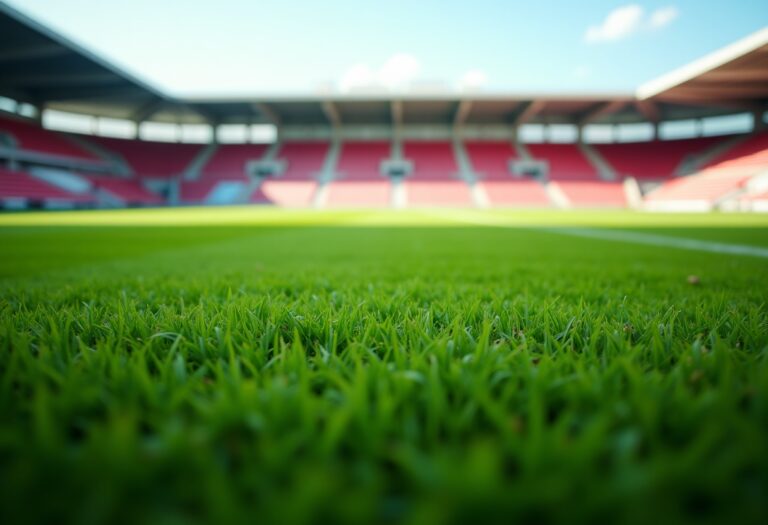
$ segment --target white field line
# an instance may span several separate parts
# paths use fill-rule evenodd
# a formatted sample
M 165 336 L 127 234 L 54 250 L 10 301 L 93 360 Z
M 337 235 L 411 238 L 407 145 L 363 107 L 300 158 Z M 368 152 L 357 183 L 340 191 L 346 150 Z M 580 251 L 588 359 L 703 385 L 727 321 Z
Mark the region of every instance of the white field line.
M 470 224 L 495 227 L 514 228 L 541 231 L 555 234 L 594 239 L 666 247 L 723 254 L 768 258 L 768 248 L 762 247 L 718 242 L 621 230 L 604 228 L 564 227 L 552 227 L 509 224 L 503 221 L 485 217 L 456 216 L 459 214 L 445 214 L 437 212 L 440 217 Z
M 750 256 L 764 258 L 768 258 L 768 248 L 745 245 L 724 243 L 694 239 L 620 230 L 584 228 L 542 228 L 542 230 L 553 233 L 587 238 L 667 247 L 724 254 Z

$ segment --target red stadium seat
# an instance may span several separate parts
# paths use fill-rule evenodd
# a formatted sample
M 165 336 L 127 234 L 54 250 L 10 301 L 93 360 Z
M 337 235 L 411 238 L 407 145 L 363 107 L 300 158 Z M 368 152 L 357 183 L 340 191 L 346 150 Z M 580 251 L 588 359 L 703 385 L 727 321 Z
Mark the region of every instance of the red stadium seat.
M 743 169 L 764 168 L 768 169 L 768 132 L 762 132 L 749 137 L 745 141 L 724 153 L 704 167 L 707 169 L 719 169 L 723 168 L 734 169 Z
M 57 201 L 73 203 L 88 203 L 94 200 L 93 196 L 89 194 L 77 194 L 71 193 L 49 184 L 26 173 L 22 172 L 0 169 L 0 200 L 13 199 L 21 199 L 33 201 Z
M 33 123 L 13 118 L 0 117 L 0 132 L 10 134 L 16 141 L 19 149 L 40 153 L 83 160 L 100 161 L 98 157 L 83 149 L 65 135 L 57 132 L 45 129 Z
M 534 159 L 547 161 L 549 167 L 548 178 L 553 181 L 566 180 L 589 180 L 600 181 L 599 175 L 597 170 L 582 152 L 577 144 L 526 144 L 527 148 Z
M 95 188 L 105 191 L 127 204 L 156 205 L 163 204 L 164 200 L 159 196 L 143 187 L 139 180 L 133 179 L 123 179 L 105 176 L 99 177 L 91 176 L 87 179 L 92 183 Z
M 510 180 L 511 176 L 509 169 L 509 164 L 510 160 L 517 159 L 517 153 L 511 142 L 507 141 L 476 141 L 465 143 L 465 149 L 468 155 L 474 171 L 482 180 L 490 181 L 493 180 Z
M 491 206 L 496 206 L 503 207 L 507 206 L 522 207 L 546 207 L 552 205 L 543 185 L 537 181 L 521 179 L 519 180 L 484 180 L 478 183 L 487 196 Z
M 215 152 L 201 170 L 201 179 L 222 180 L 238 180 L 247 181 L 246 166 L 249 161 L 262 159 L 267 149 L 267 145 L 263 144 L 223 144 L 218 146 Z
M 342 180 L 329 183 L 326 204 L 329 207 L 385 207 L 389 206 L 391 195 L 391 184 L 387 181 L 355 181 Z
M 255 193 L 250 197 L 250 202 L 260 204 L 273 204 L 288 207 L 307 207 L 311 205 L 313 197 L 317 188 L 317 183 L 313 181 L 291 180 L 274 180 L 270 179 L 264 181 Z
M 437 206 L 464 207 L 473 205 L 469 187 L 465 182 L 456 180 L 436 181 L 411 181 L 405 180 L 405 188 L 408 204 L 412 206 Z
M 340 179 L 351 181 L 381 181 L 385 178 L 380 171 L 381 162 L 391 157 L 391 147 L 389 142 L 346 142 L 342 144 L 337 169 Z
M 413 163 L 413 171 L 408 180 L 455 180 L 459 170 L 455 160 L 452 144 L 448 142 L 418 141 L 408 141 L 403 144 L 403 154 L 405 159 Z
M 565 195 L 572 207 L 613 207 L 622 208 L 627 206 L 627 201 L 623 183 L 622 182 L 600 181 L 558 181 L 552 183 Z
M 660 180 L 672 178 L 685 159 L 693 155 L 700 155 L 723 140 L 722 138 L 708 137 L 702 138 L 664 141 L 660 140 L 645 142 L 631 143 L 599 144 L 593 146 L 605 160 L 614 170 L 620 178 L 633 177 L 639 180 Z
M 286 162 L 286 171 L 278 178 L 281 180 L 314 180 L 322 169 L 324 161 L 328 151 L 329 145 L 327 142 L 285 142 L 281 146 L 277 156 L 277 160 L 282 160 Z
M 88 140 L 94 142 L 104 149 L 115 153 L 125 161 L 139 178 L 172 178 L 181 176 L 191 163 L 203 146 L 198 144 L 186 144 L 119 139 L 100 137 L 88 137 Z

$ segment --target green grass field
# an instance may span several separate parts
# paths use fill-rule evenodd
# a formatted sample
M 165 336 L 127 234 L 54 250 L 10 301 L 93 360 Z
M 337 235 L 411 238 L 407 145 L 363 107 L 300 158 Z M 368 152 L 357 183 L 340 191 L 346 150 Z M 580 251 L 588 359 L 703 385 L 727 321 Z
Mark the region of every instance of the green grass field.
M 492 522 L 767 523 L 768 513 L 768 217 L 755 215 L 645 215 L 626 212 L 606 213 L 439 211 L 387 212 L 295 212 L 239 208 L 202 209 L 0 214 L 0 522 L 5 523 L 229 523 L 488 523 Z M 744 253 L 723 253 L 723 245 L 739 245 Z

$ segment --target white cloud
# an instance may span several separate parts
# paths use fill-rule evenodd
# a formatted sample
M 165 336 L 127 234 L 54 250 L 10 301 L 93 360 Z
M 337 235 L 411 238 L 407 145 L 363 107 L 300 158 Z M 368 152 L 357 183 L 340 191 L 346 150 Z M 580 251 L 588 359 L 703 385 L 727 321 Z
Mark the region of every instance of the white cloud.
M 609 13 L 603 22 L 599 25 L 589 27 L 586 33 L 585 37 L 588 42 L 612 41 L 624 38 L 636 32 L 641 26 L 644 13 L 642 7 L 636 4 L 631 4 L 614 9 Z
M 679 10 L 674 6 L 668 6 L 657 9 L 648 15 L 643 7 L 637 4 L 629 4 L 617 8 L 610 12 L 601 24 L 589 26 L 584 37 L 585 41 L 591 43 L 610 42 L 624 39 L 646 29 L 650 30 L 659 29 L 668 25 L 679 16 Z
M 367 64 L 356 64 L 348 69 L 342 76 L 339 82 L 339 89 L 342 91 L 348 91 L 365 87 L 371 87 L 374 83 L 375 73 Z
M 427 93 L 457 91 L 475 91 L 480 90 L 488 84 L 488 76 L 486 72 L 476 68 L 466 70 L 459 78 L 449 82 L 444 79 L 424 78 L 421 61 L 409 53 L 397 53 L 392 55 L 379 65 L 372 65 L 368 63 L 358 63 L 347 69 L 335 84 L 338 90 L 343 93 L 355 92 L 362 93 L 395 92 Z M 327 92 L 325 85 L 322 89 Z
M 400 53 L 391 56 L 377 71 L 377 79 L 379 83 L 391 89 L 399 89 L 407 87 L 421 72 L 421 65 L 418 59 L 411 55 L 406 53 Z
M 673 6 L 668 6 L 655 10 L 651 15 L 649 23 L 651 28 L 661 28 L 669 24 L 679 16 L 679 11 L 677 7 Z
M 460 78 L 457 84 L 458 89 L 462 91 L 471 91 L 480 90 L 488 84 L 488 76 L 485 71 L 477 69 L 473 69 L 465 72 Z
M 408 88 L 421 72 L 421 65 L 418 59 L 408 53 L 398 53 L 391 56 L 379 67 L 374 67 L 368 64 L 362 63 L 352 66 L 342 75 L 338 83 L 339 90 L 343 92 L 362 90 L 402 90 Z

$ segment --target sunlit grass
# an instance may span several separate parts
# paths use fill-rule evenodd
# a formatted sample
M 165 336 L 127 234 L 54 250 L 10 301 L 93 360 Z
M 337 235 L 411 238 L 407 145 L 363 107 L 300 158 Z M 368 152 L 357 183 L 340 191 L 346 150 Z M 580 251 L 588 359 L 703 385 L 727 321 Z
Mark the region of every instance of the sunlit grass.
M 766 314 L 768 263 L 759 259 L 570 237 L 528 226 L 600 225 L 727 242 L 764 243 L 766 218 L 736 215 L 647 215 L 631 213 L 476 212 L 427 210 L 400 212 L 290 212 L 252 208 L 192 209 L 0 215 L 0 518 L 4 522 L 219 522 L 246 520 L 267 523 L 485 523 L 491 521 L 765 522 L 768 492 L 768 329 Z

